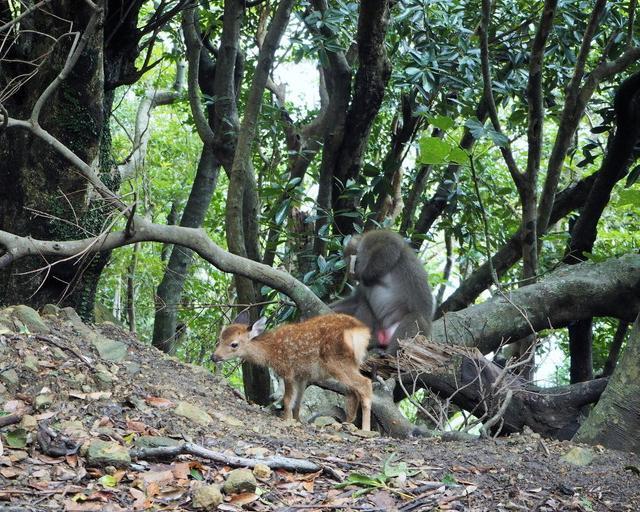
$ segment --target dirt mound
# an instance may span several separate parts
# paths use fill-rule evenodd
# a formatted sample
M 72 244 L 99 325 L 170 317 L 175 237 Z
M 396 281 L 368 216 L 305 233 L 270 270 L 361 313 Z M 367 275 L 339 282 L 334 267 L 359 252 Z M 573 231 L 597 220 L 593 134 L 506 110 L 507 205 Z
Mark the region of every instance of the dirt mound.
M 195 366 L 183 364 L 140 342 L 111 323 L 88 328 L 71 309 L 44 308 L 41 316 L 23 305 L 0 311 L 0 441 L 0 510 L 216 510 L 268 510 L 329 509 L 388 510 L 640 510 L 640 463 L 636 455 L 542 439 L 535 434 L 513 436 L 493 441 L 445 442 L 439 439 L 396 440 L 372 436 L 329 421 L 324 427 L 286 423 L 255 406 L 248 405 L 223 379 Z

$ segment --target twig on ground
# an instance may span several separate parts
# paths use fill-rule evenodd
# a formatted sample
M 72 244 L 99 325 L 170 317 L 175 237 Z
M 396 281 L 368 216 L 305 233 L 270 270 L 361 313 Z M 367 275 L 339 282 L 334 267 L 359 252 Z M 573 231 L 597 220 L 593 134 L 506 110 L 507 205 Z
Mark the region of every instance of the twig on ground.
M 255 459 L 228 455 L 208 449 L 193 443 L 184 443 L 177 446 L 150 448 L 132 449 L 130 453 L 133 460 L 146 459 L 159 459 L 176 457 L 177 455 L 186 454 L 204 458 L 225 464 L 231 466 L 252 468 L 259 464 L 263 464 L 273 469 L 284 469 L 289 471 L 308 472 L 315 472 L 320 471 L 322 467 L 308 460 L 291 458 L 280 456 L 275 456 L 262 459 Z
M 34 337 L 39 340 L 44 341 L 72 354 L 92 370 L 94 369 L 90 362 L 89 358 L 81 354 L 76 348 L 68 346 L 64 344 L 59 342 L 48 336 L 38 334 Z

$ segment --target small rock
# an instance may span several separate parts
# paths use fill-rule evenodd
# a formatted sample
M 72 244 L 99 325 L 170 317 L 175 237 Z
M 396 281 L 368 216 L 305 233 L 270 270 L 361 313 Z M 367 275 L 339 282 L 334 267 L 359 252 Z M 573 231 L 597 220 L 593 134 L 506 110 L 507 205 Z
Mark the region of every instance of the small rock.
M 329 416 L 319 416 L 314 419 L 313 424 L 318 427 L 323 428 L 337 423 L 337 422 L 333 417 Z
M 38 425 L 37 421 L 35 417 L 30 415 L 24 415 L 20 423 L 20 427 L 28 431 L 36 429 Z
M 186 402 L 179 402 L 177 406 L 173 411 L 176 415 L 185 417 L 198 424 L 202 425 L 206 425 L 210 424 L 213 420 L 211 416 L 205 411 L 193 405 Z
M 255 492 L 257 485 L 257 481 L 252 471 L 243 467 L 242 469 L 235 469 L 230 472 L 224 484 L 223 490 L 227 494 L 232 494 L 246 492 Z
M 0 319 L 0 335 L 15 333 L 15 329 L 13 323 L 8 320 L 1 318 Z
M 112 465 L 116 467 L 122 467 L 130 464 L 131 460 L 128 450 L 116 442 L 108 442 L 100 440 L 92 440 L 89 444 L 86 457 L 87 459 L 87 465 L 103 467 L 107 465 Z
M 57 305 L 51 304 L 47 304 L 41 308 L 41 315 L 49 315 L 57 317 L 60 313 L 60 309 Z
M 264 464 L 258 462 L 255 466 L 252 471 L 256 479 L 263 481 L 269 480 L 272 474 L 272 472 L 270 468 Z
M 31 307 L 24 305 L 19 305 L 14 307 L 14 314 L 17 319 L 24 324 L 25 327 L 32 333 L 41 333 L 45 334 L 50 332 L 49 328 L 42 320 L 37 312 Z
M 215 485 L 203 485 L 198 487 L 193 491 L 192 502 L 192 507 L 196 509 L 213 510 L 217 508 L 222 503 L 223 499 L 219 486 Z
M 357 430 L 352 433 L 353 437 L 354 436 L 367 439 L 380 437 L 380 433 L 376 431 L 369 431 Z
M 96 378 L 103 384 L 111 384 L 114 380 L 114 376 L 110 373 L 108 372 L 98 371 L 96 374 Z
M 249 457 L 253 457 L 262 458 L 266 457 L 269 453 L 269 449 L 262 447 L 250 447 L 245 450 L 245 454 Z
M 7 385 L 12 386 L 16 386 L 19 382 L 19 377 L 17 373 L 14 369 L 10 369 L 0 373 L 0 380 Z
M 23 365 L 34 372 L 37 372 L 39 368 L 38 365 L 38 359 L 34 356 L 30 354 L 25 357 Z
M 176 446 L 180 444 L 180 442 L 174 439 L 168 437 L 160 436 L 155 436 L 143 435 L 138 437 L 134 441 L 134 446 L 138 448 L 150 448 L 163 447 Z
M 594 455 L 593 451 L 587 448 L 579 447 L 575 447 L 561 457 L 561 460 L 576 466 L 584 466 L 589 465 L 593 461 Z
M 478 435 L 469 434 L 469 433 L 461 431 L 444 431 L 441 436 L 442 441 L 449 442 L 459 441 L 468 442 L 476 441 L 480 439 Z
M 139 374 L 141 370 L 140 366 L 136 363 L 132 362 L 126 362 L 124 365 L 125 372 L 129 374 L 130 375 L 135 375 Z
M 68 421 L 64 421 L 57 425 L 56 424 L 56 429 L 65 435 L 74 439 L 83 439 L 89 437 L 89 435 L 83 424 L 80 420 L 70 420 Z
M 20 450 L 12 450 L 10 453 L 10 457 L 9 457 L 11 462 L 14 463 L 20 462 L 27 459 L 29 455 L 26 451 Z
M 34 401 L 34 405 L 37 410 L 42 410 L 48 408 L 53 402 L 53 395 L 48 393 L 44 393 L 46 394 L 41 394 L 37 395 Z
M 77 476 L 76 472 L 66 468 L 62 465 L 58 465 L 53 468 L 52 476 L 53 476 L 55 480 L 60 481 L 71 481 L 76 480 Z
M 126 344 L 118 341 L 112 340 L 101 335 L 94 333 L 94 337 L 90 340 L 98 352 L 102 359 L 110 361 L 122 361 L 127 355 L 128 348 Z

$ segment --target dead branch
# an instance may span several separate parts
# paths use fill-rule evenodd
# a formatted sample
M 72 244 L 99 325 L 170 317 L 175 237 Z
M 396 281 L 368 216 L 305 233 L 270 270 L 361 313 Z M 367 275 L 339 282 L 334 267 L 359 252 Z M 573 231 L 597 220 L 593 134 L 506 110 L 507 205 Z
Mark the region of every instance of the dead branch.
M 227 465 L 237 467 L 246 467 L 253 468 L 258 464 L 263 464 L 273 469 L 284 469 L 290 471 L 295 471 L 305 473 L 321 471 L 322 467 L 308 460 L 298 459 L 280 456 L 275 456 L 262 459 L 257 459 L 226 455 L 220 452 L 214 451 L 192 443 L 183 443 L 177 446 L 132 449 L 130 453 L 132 460 L 149 459 L 164 459 L 177 457 L 178 455 L 187 454 L 203 458 Z

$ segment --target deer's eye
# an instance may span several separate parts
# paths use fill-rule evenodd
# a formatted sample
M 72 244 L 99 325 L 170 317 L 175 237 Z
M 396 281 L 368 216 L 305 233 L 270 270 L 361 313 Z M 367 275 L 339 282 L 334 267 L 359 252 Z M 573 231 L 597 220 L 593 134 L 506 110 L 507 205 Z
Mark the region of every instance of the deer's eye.
M 239 345 L 237 341 L 236 343 L 235 341 L 230 344 L 230 346 L 231 348 L 236 349 L 238 346 Z

